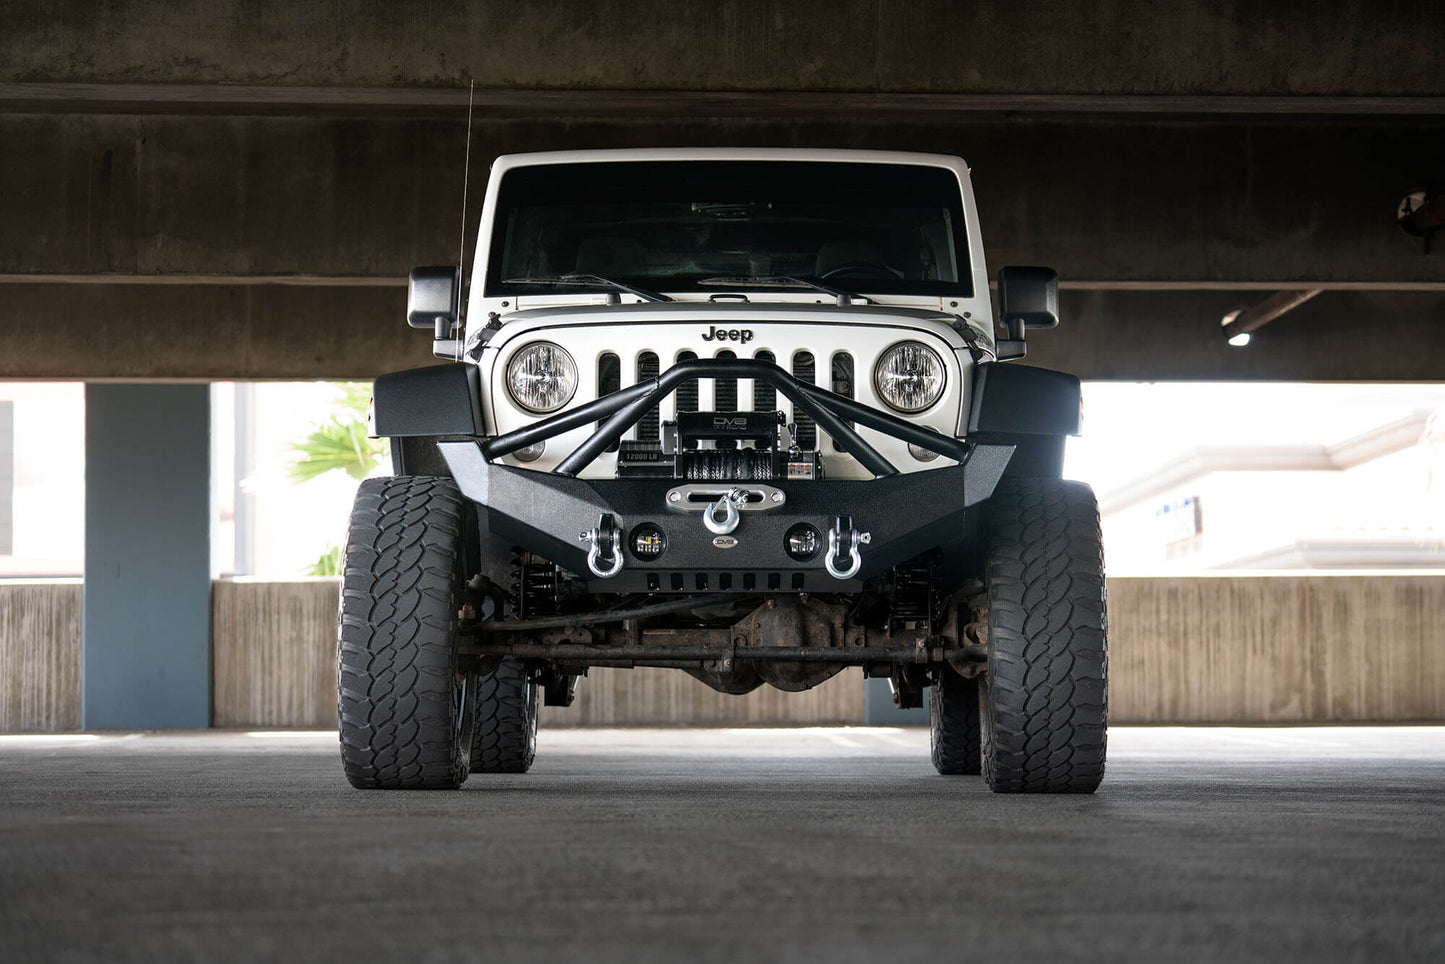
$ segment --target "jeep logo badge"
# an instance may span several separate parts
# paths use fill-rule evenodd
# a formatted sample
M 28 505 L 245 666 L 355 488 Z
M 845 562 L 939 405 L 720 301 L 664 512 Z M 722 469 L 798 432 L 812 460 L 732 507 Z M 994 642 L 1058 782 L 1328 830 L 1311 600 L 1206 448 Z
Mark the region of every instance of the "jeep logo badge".
M 715 326 L 711 326 L 702 336 L 703 341 L 733 341 L 745 344 L 753 339 L 755 333 L 750 329 L 722 329 Z

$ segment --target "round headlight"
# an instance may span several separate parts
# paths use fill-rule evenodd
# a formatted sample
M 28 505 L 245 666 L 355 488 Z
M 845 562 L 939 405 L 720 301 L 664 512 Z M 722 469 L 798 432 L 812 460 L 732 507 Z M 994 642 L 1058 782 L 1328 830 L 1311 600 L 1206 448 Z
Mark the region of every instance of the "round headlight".
M 514 402 L 531 412 L 544 413 L 555 411 L 569 402 L 576 391 L 578 380 L 577 366 L 571 356 L 560 346 L 547 342 L 537 342 L 522 348 L 513 355 L 507 367 L 507 388 Z
M 889 406 L 901 412 L 912 413 L 923 411 L 937 402 L 943 393 L 945 382 L 945 369 L 941 358 L 935 351 L 918 342 L 901 342 L 884 352 L 875 366 L 874 378 L 876 393 Z

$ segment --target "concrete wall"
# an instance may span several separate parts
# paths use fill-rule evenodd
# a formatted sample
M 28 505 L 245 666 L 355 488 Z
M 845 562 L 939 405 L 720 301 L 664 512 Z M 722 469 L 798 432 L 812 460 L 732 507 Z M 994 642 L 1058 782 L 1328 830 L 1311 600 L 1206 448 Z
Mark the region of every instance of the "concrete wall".
M 271 582 L 243 579 L 214 581 L 212 595 L 213 674 L 212 695 L 212 724 L 218 727 L 275 727 L 330 728 L 336 726 L 336 626 L 339 598 L 337 580 L 328 577 L 287 582 Z
M 1445 576 L 1441 575 L 1128 578 L 1110 580 L 1112 719 L 1116 723 L 1279 724 L 1283 723 L 1445 722 Z M 216 582 L 213 594 L 213 721 L 216 726 L 329 728 L 334 725 L 334 625 L 337 589 L 331 580 L 267 583 L 236 580 Z M 863 687 L 854 670 L 807 694 L 787 694 L 764 689 L 743 698 L 721 696 L 676 670 L 597 670 L 582 685 L 573 708 L 544 710 L 543 725 L 789 725 L 863 722 Z M 76 730 L 80 726 L 79 584 L 0 583 L 0 730 Z
M 81 725 L 82 582 L 78 580 L 0 580 L 0 731 L 55 732 L 77 730 Z
M 1445 720 L 1445 575 L 1359 576 L 1305 576 L 1130 578 L 1109 580 L 1111 719 L 1120 722 L 1179 723 L 1347 723 Z

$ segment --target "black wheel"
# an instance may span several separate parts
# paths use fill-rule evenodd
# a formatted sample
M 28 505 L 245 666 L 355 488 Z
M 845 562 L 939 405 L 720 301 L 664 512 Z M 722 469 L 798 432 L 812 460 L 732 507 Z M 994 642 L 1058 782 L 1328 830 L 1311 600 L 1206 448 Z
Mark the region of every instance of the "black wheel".
M 929 700 L 932 761 L 938 772 L 945 775 L 978 775 L 981 771 L 981 720 L 978 679 L 961 677 L 947 665 L 937 667 L 937 678 L 931 687 Z
M 472 698 L 458 663 L 458 614 L 464 582 L 464 544 L 475 530 L 471 510 L 449 478 L 399 477 L 364 480 L 356 497 L 344 552 L 338 651 L 338 703 L 341 751 L 346 776 L 356 788 L 407 789 L 455 789 L 467 778 L 469 760 Z
M 987 505 L 986 589 L 988 662 L 980 693 L 983 706 L 983 773 L 995 792 L 1093 792 L 1104 777 L 1107 707 L 1106 603 L 1100 527 L 1096 500 L 1087 484 L 1050 479 L 1004 480 Z
M 470 772 L 521 773 L 529 769 L 535 757 L 539 699 L 539 686 L 528 678 L 524 666 L 516 660 L 504 659 L 494 672 L 472 680 L 475 727 L 470 757 Z

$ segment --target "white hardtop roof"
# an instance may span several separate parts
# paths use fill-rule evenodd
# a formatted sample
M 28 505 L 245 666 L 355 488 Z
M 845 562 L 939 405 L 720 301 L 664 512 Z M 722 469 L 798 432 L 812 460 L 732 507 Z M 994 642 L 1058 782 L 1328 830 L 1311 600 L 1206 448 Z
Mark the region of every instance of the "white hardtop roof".
M 514 167 L 555 164 L 657 161 L 795 161 L 900 164 L 951 168 L 967 172 L 967 166 L 962 158 L 953 155 L 867 150 L 791 148 L 642 148 L 543 152 L 501 155 L 494 160 L 493 170 L 496 174 Z

